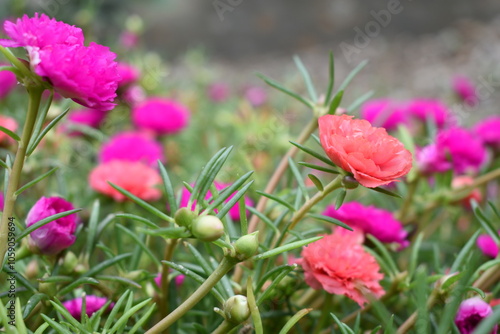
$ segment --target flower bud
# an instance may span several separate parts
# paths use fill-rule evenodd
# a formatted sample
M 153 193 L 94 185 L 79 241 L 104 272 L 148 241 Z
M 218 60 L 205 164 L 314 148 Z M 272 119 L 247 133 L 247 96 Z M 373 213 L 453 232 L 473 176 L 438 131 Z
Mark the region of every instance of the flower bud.
M 349 175 L 347 175 L 343 177 L 342 182 L 342 186 L 347 189 L 354 189 L 358 187 L 359 183 L 355 178 Z
M 223 224 L 220 219 L 215 216 L 208 215 L 199 217 L 193 221 L 191 229 L 192 234 L 198 239 L 208 242 L 214 241 L 221 237 L 224 233 L 224 228 Z
M 72 252 L 67 252 L 64 257 L 61 268 L 61 273 L 65 274 L 69 274 L 72 273 L 75 268 L 78 264 L 78 259 L 74 253 Z
M 253 232 L 253 233 L 240 237 L 234 244 L 237 254 L 241 256 L 245 259 L 249 258 L 256 254 L 259 246 L 258 231 Z
M 250 315 L 250 310 L 248 306 L 247 297 L 240 295 L 235 295 L 226 300 L 224 304 L 224 313 L 226 317 L 226 320 L 232 323 L 239 324 L 245 321 Z
M 174 217 L 175 223 L 180 226 L 183 226 L 189 229 L 191 228 L 193 221 L 197 216 L 194 212 L 185 207 L 181 207 L 183 208 L 178 209 L 175 214 Z

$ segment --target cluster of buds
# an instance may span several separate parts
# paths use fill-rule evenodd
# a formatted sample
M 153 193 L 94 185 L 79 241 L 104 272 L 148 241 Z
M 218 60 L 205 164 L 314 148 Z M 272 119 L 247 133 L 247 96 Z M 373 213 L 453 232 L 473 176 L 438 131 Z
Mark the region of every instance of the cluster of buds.
M 175 214 L 174 218 L 177 225 L 184 227 L 192 233 L 193 237 L 205 242 L 211 242 L 216 240 L 220 238 L 224 233 L 224 228 L 223 224 L 219 218 L 215 216 L 209 215 L 203 215 L 199 216 L 194 212 L 185 207 L 179 209 Z

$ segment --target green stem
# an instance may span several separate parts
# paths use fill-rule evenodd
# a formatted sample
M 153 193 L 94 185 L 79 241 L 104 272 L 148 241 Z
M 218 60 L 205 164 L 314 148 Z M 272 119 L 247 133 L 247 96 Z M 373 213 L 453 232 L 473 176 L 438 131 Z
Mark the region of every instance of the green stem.
M 20 179 L 26 156 L 26 151 L 30 141 L 40 105 L 41 96 L 44 89 L 38 86 L 34 87 L 27 87 L 29 95 L 29 101 L 28 110 L 21 138 L 18 144 L 17 150 L 13 166 L 9 176 L 7 191 L 5 197 L 4 209 L 1 221 L 0 230 L 0 262 L 3 263 L 7 247 L 8 225 L 9 219 L 12 215 L 17 196 L 15 194 L 19 186 Z
M 215 270 L 195 292 L 173 311 L 145 333 L 148 334 L 154 334 L 161 333 L 168 328 L 197 304 L 204 296 L 208 294 L 213 287 L 219 282 L 221 278 L 233 268 L 238 261 L 229 257 L 224 257 L 220 264 Z
M 321 314 L 315 329 L 313 333 L 315 334 L 319 334 L 327 322 L 333 303 L 333 295 L 327 294 L 325 298 L 321 312 Z
M 236 324 L 231 323 L 226 320 L 225 320 L 211 333 L 214 334 L 226 334 L 235 327 L 236 327 Z
M 0 46 L 0 51 L 10 63 L 24 75 L 27 77 L 33 78 L 34 77 L 30 70 L 7 48 Z

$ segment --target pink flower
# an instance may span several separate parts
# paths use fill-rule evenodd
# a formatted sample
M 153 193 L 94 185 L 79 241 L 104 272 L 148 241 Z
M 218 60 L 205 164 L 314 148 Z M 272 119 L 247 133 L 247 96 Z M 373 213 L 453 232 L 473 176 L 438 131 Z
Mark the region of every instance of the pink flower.
M 479 248 L 484 255 L 492 258 L 496 258 L 498 255 L 499 251 L 499 247 L 491 236 L 487 234 L 482 234 L 477 238 L 476 243 Z
M 319 133 L 322 147 L 333 162 L 344 170 L 353 174 L 355 179 L 363 186 L 372 188 L 387 184 L 408 173 L 412 166 L 412 157 L 410 152 L 404 148 L 403 144 L 393 137 L 387 134 L 386 129 L 372 127 L 368 121 L 353 119 L 353 116 L 343 115 L 339 116 L 333 115 L 326 115 L 319 118 Z
M 161 98 L 150 98 L 141 104 L 133 108 L 132 113 L 132 118 L 134 123 L 139 129 L 150 130 L 158 134 L 171 134 L 179 132 L 187 126 L 189 120 L 190 114 L 187 108 L 175 101 Z
M 0 115 L 0 126 L 1 126 L 10 130 L 13 132 L 17 132 L 18 124 L 16 120 L 8 116 L 6 116 Z M 11 137 L 4 133 L 4 132 L 0 131 L 0 144 L 6 142 L 14 142 L 14 141 Z
M 158 172 L 154 169 L 141 162 L 135 162 L 116 160 L 101 164 L 92 170 L 89 176 L 89 181 L 91 188 L 106 195 L 110 196 L 117 201 L 123 201 L 127 198 L 110 185 L 108 181 L 128 191 L 134 195 L 144 200 L 158 200 L 161 196 L 161 192 L 155 187 L 161 184 L 161 178 Z
M 139 161 L 151 166 L 156 166 L 158 160 L 164 161 L 163 149 L 160 143 L 151 138 L 147 134 L 136 132 L 123 132 L 113 136 L 108 142 L 104 144 L 100 151 L 99 156 L 101 162 L 106 163 L 113 160 L 132 161 L 130 162 Z
M 368 296 L 371 295 L 376 298 L 379 298 L 386 293 L 378 282 L 383 278 L 383 274 L 379 272 L 380 268 L 375 258 L 369 253 L 364 250 L 361 244 L 363 240 L 363 235 L 359 232 L 353 232 L 339 228 L 334 230 L 333 234 L 324 236 L 324 238 L 308 245 L 303 249 L 299 263 L 303 268 L 305 272 L 305 282 L 314 289 L 323 289 L 329 293 L 334 294 L 344 295 L 358 303 L 362 307 L 368 300 Z
M 382 127 L 388 130 L 388 131 L 397 129 L 399 124 L 407 124 L 408 118 L 400 102 L 385 98 L 386 99 L 379 99 L 368 101 L 361 106 L 361 117 L 369 121 L 373 126 Z
M 244 94 L 249 103 L 254 107 L 258 107 L 266 103 L 267 99 L 267 94 L 266 90 L 260 87 L 256 86 L 253 86 L 246 89 Z
M 427 173 L 438 172 L 443 172 L 452 168 L 458 174 L 465 174 L 468 170 L 477 171 L 486 159 L 486 151 L 481 142 L 464 129 L 455 127 L 445 130 L 439 132 L 435 143 L 425 147 L 417 153 L 417 160 L 422 171 Z
M 185 275 L 180 274 L 180 275 L 175 276 L 175 283 L 178 288 L 181 287 L 185 279 Z M 161 280 L 162 276 L 161 273 L 158 273 L 158 274 L 154 279 L 155 282 L 158 287 L 161 287 Z
M 4 197 L 3 192 L 0 192 L 0 211 L 2 211 L 3 213 L 4 207 L 4 201 L 5 201 Z
M 481 322 L 484 319 L 491 315 L 493 311 L 490 305 L 478 297 L 475 297 L 464 300 L 460 305 L 455 318 L 455 322 L 461 334 L 469 334 L 473 333 L 475 329 Z M 490 333 L 493 334 L 497 334 L 498 326 L 497 324 Z
M 93 295 L 89 295 L 85 297 L 86 306 L 85 310 L 87 315 L 91 317 L 93 313 L 97 312 L 100 309 L 108 302 L 108 299 L 103 297 L 98 297 Z M 80 319 L 82 310 L 83 302 L 83 298 L 79 297 L 81 298 L 76 298 L 62 303 L 63 305 L 74 318 Z M 112 309 L 115 303 L 110 303 L 108 311 Z
M 408 113 L 412 116 L 424 122 L 429 118 L 440 128 L 444 126 L 446 122 L 452 122 L 452 116 L 447 107 L 443 103 L 438 100 L 428 99 L 415 99 L 411 101 L 410 100 L 406 108 Z
M 67 122 L 86 126 L 94 128 L 98 128 L 105 118 L 108 112 L 94 109 L 80 109 L 78 110 L 74 110 L 69 113 L 68 117 Z M 80 135 L 81 133 L 73 131 L 69 135 Z
M 229 214 L 232 220 L 240 220 L 239 204 L 237 203 L 229 210 Z M 189 201 L 190 193 L 187 189 L 184 188 L 182 194 L 180 203 L 180 207 L 187 207 Z M 219 192 L 227 187 L 228 187 L 232 184 L 227 184 L 218 182 L 214 182 L 215 187 Z M 249 198 L 245 196 L 245 203 L 248 207 L 253 205 L 253 201 Z M 212 193 L 211 195 L 210 191 L 206 194 L 205 200 L 212 198 Z M 226 203 L 234 197 L 235 193 L 234 193 L 224 202 Z M 194 201 L 193 206 L 189 209 L 194 210 L 196 205 L 196 201 Z
M 146 94 L 144 90 L 141 86 L 137 85 L 130 85 L 132 86 L 127 86 L 121 94 L 121 98 L 127 103 L 131 105 L 135 105 L 142 102 L 146 100 Z
M 124 47 L 128 49 L 132 49 L 133 48 L 138 44 L 139 36 L 135 33 L 128 31 L 124 31 L 120 36 L 119 40 L 121 45 Z
M 30 233 L 30 245 L 36 248 L 42 253 L 51 255 L 56 254 L 69 247 L 74 243 L 76 238 L 74 234 L 77 226 L 77 214 L 71 214 L 71 215 L 60 218 L 45 225 Z M 73 205 L 64 199 L 59 197 L 41 197 L 35 204 L 28 213 L 26 220 L 26 226 L 28 227 L 49 216 L 74 209 Z
M 211 85 L 210 85 L 208 89 L 208 95 L 211 100 L 215 102 L 221 102 L 225 101 L 228 97 L 230 92 L 229 88 L 226 84 L 222 83 L 215 83 Z
M 337 211 L 333 205 L 327 207 L 323 214 L 339 220 L 354 228 L 360 229 L 362 232 L 371 234 L 380 241 L 386 243 L 390 243 L 395 242 L 400 244 L 400 248 L 408 247 L 409 243 L 407 239 L 408 233 L 403 229 L 403 225 L 395 219 L 391 212 L 371 206 L 365 206 L 357 202 L 352 202 L 348 203 L 344 203 Z
M 14 89 L 17 84 L 17 79 L 14 73 L 11 72 L 7 70 L 4 70 L 0 71 L 0 99 L 4 98 Z M 4 63 L 0 63 L 0 67 L 4 66 L 8 66 L 8 64 Z
M 473 107 L 478 101 L 478 97 L 476 93 L 476 90 L 472 82 L 465 76 L 458 75 L 453 78 L 453 84 L 452 82 L 453 89 L 458 96 L 465 102 Z
M 120 77 L 118 84 L 119 87 L 123 87 L 133 83 L 137 81 L 140 75 L 139 70 L 136 68 L 128 64 L 121 62 L 119 62 L 117 68 L 118 73 Z
M 493 148 L 493 149 L 500 150 L 500 116 L 492 116 L 478 123 L 474 128 L 474 134 L 482 140 L 484 144 Z

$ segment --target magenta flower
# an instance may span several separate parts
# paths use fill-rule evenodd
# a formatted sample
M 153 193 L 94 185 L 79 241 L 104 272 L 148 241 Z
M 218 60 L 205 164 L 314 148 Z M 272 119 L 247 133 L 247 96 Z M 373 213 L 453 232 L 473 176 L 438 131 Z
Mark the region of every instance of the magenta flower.
M 187 126 L 190 116 L 189 110 L 184 106 L 174 100 L 159 98 L 150 98 L 141 104 L 133 108 L 132 113 L 132 118 L 135 125 L 140 129 L 153 131 L 157 134 L 171 134 L 179 132 Z
M 11 72 L 6 70 L 2 70 L 1 72 L 0 70 L 0 99 L 2 99 L 6 97 L 15 87 L 17 83 L 17 79 L 14 73 Z M 0 67 L 3 66 L 8 66 L 8 64 L 4 63 L 0 63 Z
M 369 121 L 373 126 L 382 127 L 388 130 L 395 130 L 399 124 L 408 124 L 408 118 L 406 113 L 400 102 L 399 102 L 387 98 L 383 99 L 379 99 L 368 101 L 361 106 L 361 117 Z
M 458 75 L 454 77 L 452 85 L 455 92 L 463 101 L 472 106 L 478 102 L 478 97 L 476 93 L 476 90 L 472 82 L 465 76 Z
M 164 161 L 163 149 L 160 143 L 151 138 L 147 134 L 136 132 L 125 132 L 114 135 L 107 143 L 102 146 L 99 156 L 101 162 L 106 163 L 114 160 L 118 160 L 135 162 L 140 161 L 145 163 L 150 166 L 156 166 L 158 160 Z
M 93 295 L 89 295 L 85 297 L 86 307 L 86 313 L 89 317 L 100 309 L 108 302 L 107 298 L 95 296 Z M 80 319 L 81 315 L 83 302 L 82 297 L 80 297 L 62 303 L 63 305 L 68 311 L 75 319 Z M 112 309 L 115 303 L 110 303 L 108 311 Z
M 482 142 L 465 129 L 456 127 L 445 130 L 439 132 L 435 143 L 428 145 L 417 152 L 417 161 L 421 171 L 425 173 L 442 172 L 452 169 L 458 174 L 463 174 L 470 170 L 477 171 L 482 165 L 486 158 L 486 151 L 482 144 Z
M 410 101 L 406 107 L 408 113 L 415 118 L 424 122 L 429 118 L 440 128 L 444 126 L 446 122 L 447 123 L 453 122 L 452 115 L 448 109 L 443 103 L 438 100 L 428 99 L 415 99 Z
M 499 251 L 499 247 L 495 242 L 493 238 L 487 234 L 482 234 L 477 238 L 476 243 L 477 245 L 484 255 L 492 258 L 496 258 L 498 255 Z
M 183 283 L 185 280 L 185 275 L 179 274 L 181 275 L 177 275 L 174 279 L 175 279 L 175 283 L 177 287 L 181 287 Z M 158 273 L 158 274 L 154 279 L 155 282 L 158 287 L 161 287 L 161 280 L 162 276 L 161 273 Z
M 74 243 L 76 238 L 74 234 L 77 226 L 77 214 L 71 214 L 71 215 L 60 218 L 45 225 L 30 233 L 30 245 L 38 249 L 41 253 L 51 255 L 56 254 L 69 247 Z M 69 202 L 62 198 L 58 197 L 41 197 L 35 204 L 28 213 L 26 220 L 26 226 L 28 227 L 49 216 L 66 211 L 73 210 L 74 206 Z
M 229 96 L 230 91 L 228 85 L 227 85 L 223 83 L 214 83 L 208 87 L 208 92 L 207 92 L 210 99 L 215 102 L 222 102 L 226 100 Z
M 267 99 L 267 94 L 266 90 L 260 87 L 256 86 L 253 86 L 246 89 L 244 95 L 248 102 L 254 107 L 258 107 L 266 103 Z
M 475 135 L 481 139 L 485 145 L 492 147 L 493 149 L 500 150 L 500 116 L 492 116 L 480 122 L 474 127 L 474 131 Z
M 4 207 L 4 201 L 5 201 L 4 197 L 3 192 L 0 192 L 0 211 L 2 211 L 3 213 Z
M 80 109 L 78 110 L 74 110 L 69 113 L 67 122 L 71 123 L 83 125 L 94 128 L 98 128 L 105 118 L 108 112 L 94 109 Z M 73 132 L 70 134 L 78 134 Z
M 468 299 L 464 300 L 460 305 L 455 318 L 455 323 L 459 330 L 461 334 L 469 334 L 473 333 L 475 329 L 483 319 L 491 315 L 493 311 L 490 305 L 478 297 Z M 497 324 L 489 334 L 497 334 L 498 326 Z
M 390 243 L 394 242 L 399 244 L 401 248 L 407 247 L 410 243 L 407 239 L 408 234 L 403 228 L 402 223 L 396 220 L 391 212 L 372 206 L 365 206 L 357 202 L 344 203 L 337 211 L 333 206 L 328 206 L 322 214 L 337 219 L 353 228 L 361 230 L 365 233 L 369 233 L 382 242 L 386 243 Z
M 138 43 L 139 39 L 139 36 L 135 33 L 128 31 L 124 31 L 120 36 L 119 40 L 121 45 L 127 49 L 131 49 L 135 47 Z
M 137 81 L 140 75 L 139 70 L 136 68 L 128 64 L 121 62 L 119 62 L 117 67 L 118 73 L 120 77 L 118 84 L 119 87 L 123 87 L 133 83 Z

